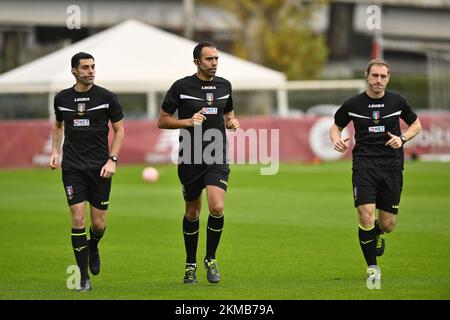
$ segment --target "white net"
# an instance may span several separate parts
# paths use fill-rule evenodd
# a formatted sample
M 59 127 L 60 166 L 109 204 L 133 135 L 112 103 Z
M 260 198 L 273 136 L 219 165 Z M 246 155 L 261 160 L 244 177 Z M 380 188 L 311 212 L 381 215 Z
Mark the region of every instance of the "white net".
M 427 52 L 427 62 L 429 94 L 429 109 L 436 111 L 443 110 L 450 111 L 450 53 L 434 52 Z
M 364 80 L 358 80 L 328 80 L 306 81 L 289 81 L 287 87 L 289 98 L 289 110 L 291 114 L 300 113 L 298 114 L 307 113 L 320 114 L 328 111 L 331 116 L 341 104 L 351 96 L 355 95 L 364 90 L 366 84 Z
M 437 52 L 429 51 L 427 55 L 428 89 L 428 100 L 430 113 L 432 116 L 428 128 L 422 132 L 418 139 L 421 144 L 429 147 L 429 154 L 421 156 L 421 160 L 442 161 L 450 161 L 450 130 L 448 126 L 448 115 L 450 112 L 450 52 Z

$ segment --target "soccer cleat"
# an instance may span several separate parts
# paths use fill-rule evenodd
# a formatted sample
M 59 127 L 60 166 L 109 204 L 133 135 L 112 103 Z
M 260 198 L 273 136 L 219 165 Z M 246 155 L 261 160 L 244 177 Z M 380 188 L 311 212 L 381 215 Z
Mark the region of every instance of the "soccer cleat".
M 204 263 L 206 271 L 207 271 L 207 280 L 211 283 L 218 283 L 220 280 L 220 274 L 218 268 L 216 259 L 212 258 L 213 259 L 205 259 Z
M 90 272 L 94 275 L 98 275 L 100 272 L 100 260 L 99 251 L 97 247 L 95 250 L 91 250 L 90 247 L 91 246 L 87 246 L 89 247 L 88 253 L 89 251 L 89 266 Z
M 81 280 L 80 287 L 81 288 L 76 290 L 79 292 L 87 292 L 92 290 L 92 287 L 89 279 L 85 279 L 87 280 Z
M 371 265 L 367 267 L 366 276 L 367 274 L 367 286 L 370 290 L 371 289 L 375 288 L 380 289 L 381 281 L 381 271 L 378 265 Z
M 196 268 L 196 266 L 194 265 L 189 265 L 187 264 L 185 268 L 185 272 L 183 282 L 186 284 L 190 284 L 197 283 Z
M 383 233 L 376 235 L 376 256 L 382 256 L 384 252 L 385 248 L 385 239 Z

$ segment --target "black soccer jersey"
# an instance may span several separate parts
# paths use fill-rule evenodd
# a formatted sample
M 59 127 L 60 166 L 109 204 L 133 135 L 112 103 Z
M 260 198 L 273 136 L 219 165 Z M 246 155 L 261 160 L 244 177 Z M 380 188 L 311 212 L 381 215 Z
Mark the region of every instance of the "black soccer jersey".
M 204 81 L 194 75 L 177 80 L 168 91 L 162 104 L 162 110 L 173 115 L 178 110 L 178 119 L 189 119 L 197 112 L 202 111 L 206 118 L 201 127 L 203 136 L 202 140 L 202 153 L 210 144 L 220 142 L 213 139 L 207 138 L 209 129 L 215 129 L 220 131 L 222 139 L 219 144 L 223 145 L 223 154 L 222 163 L 226 162 L 226 142 L 225 125 L 223 115 L 233 110 L 232 91 L 230 82 L 223 78 L 219 77 L 215 77 L 210 81 Z M 194 145 L 199 142 L 198 137 L 194 137 L 194 127 L 190 127 L 186 129 L 189 132 L 191 140 L 191 163 L 198 163 L 198 157 L 195 158 L 195 152 L 200 150 L 195 149 Z M 180 133 L 180 143 L 182 141 Z
M 121 106 L 115 94 L 97 85 L 93 85 L 90 90 L 83 92 L 77 92 L 73 87 L 63 90 L 56 95 L 54 101 L 54 108 L 57 122 L 64 122 L 64 136 L 62 168 L 86 169 L 100 169 L 107 161 L 109 156 L 108 139 L 109 128 L 108 125 L 109 119 L 112 122 L 120 121 L 124 116 Z
M 403 148 L 394 149 L 384 144 L 390 139 L 387 132 L 398 136 L 401 134 L 399 118 L 401 118 L 410 126 L 418 117 L 412 110 L 408 102 L 400 95 L 386 90 L 384 97 L 377 99 L 371 98 L 364 92 L 349 99 L 338 109 L 335 115 L 335 123 L 338 127 L 345 128 L 350 121 L 353 121 L 355 132 L 355 146 L 353 150 L 353 168 L 403 168 L 404 155 L 403 154 Z

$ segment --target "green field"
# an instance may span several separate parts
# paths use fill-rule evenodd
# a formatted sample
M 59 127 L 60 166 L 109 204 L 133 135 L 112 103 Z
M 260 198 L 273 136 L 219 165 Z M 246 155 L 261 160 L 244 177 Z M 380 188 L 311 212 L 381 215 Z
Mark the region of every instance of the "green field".
M 43 169 L 15 170 L 0 170 L 0 299 L 253 299 L 257 300 L 274 299 L 450 299 L 450 163 L 406 162 L 402 199 L 397 227 L 393 233 L 386 236 L 386 253 L 378 260 L 382 273 L 382 290 L 367 290 L 365 283 L 365 265 L 357 239 L 357 216 L 352 202 L 350 162 L 337 162 L 318 165 L 281 165 L 278 175 L 261 177 L 258 166 L 233 166 L 225 205 L 225 225 L 217 256 L 222 277 L 221 283 L 213 286 L 207 282 L 204 268 L 198 270 L 199 283 L 195 285 L 182 285 L 185 255 L 181 228 L 184 205 L 174 166 L 159 166 L 160 180 L 154 184 L 145 184 L 140 177 L 143 166 L 120 166 L 113 182 L 107 232 L 100 245 L 102 268 L 100 275 L 91 278 L 94 291 L 82 294 L 66 289 L 67 267 L 75 263 L 70 240 L 70 216 L 61 182 L 61 173 Z M 205 249 L 207 206 L 201 214 L 198 261 L 202 261 Z

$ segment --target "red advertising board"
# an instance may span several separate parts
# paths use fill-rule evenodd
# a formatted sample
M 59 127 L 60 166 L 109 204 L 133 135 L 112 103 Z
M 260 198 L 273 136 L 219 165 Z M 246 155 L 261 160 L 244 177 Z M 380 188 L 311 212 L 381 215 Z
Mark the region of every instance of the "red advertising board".
M 236 132 L 227 131 L 228 140 L 230 144 L 230 163 L 262 163 L 270 161 L 309 162 L 317 160 L 334 160 L 344 157 L 351 158 L 351 150 L 343 155 L 333 151 L 329 137 L 328 130 L 333 121 L 332 117 L 309 116 L 296 118 L 261 117 L 240 117 L 241 129 Z M 48 162 L 51 151 L 51 134 L 52 124 L 48 121 L 0 121 L 0 167 L 19 167 L 48 166 Z M 159 130 L 155 120 L 126 120 L 124 124 L 125 128 L 125 139 L 120 156 L 120 163 L 167 163 L 176 160 L 179 132 L 175 130 Z M 419 114 L 423 129 L 416 138 L 405 145 L 405 155 L 442 154 L 450 154 L 450 113 L 436 115 L 430 114 Z M 353 127 L 350 125 L 344 134 L 353 137 Z

